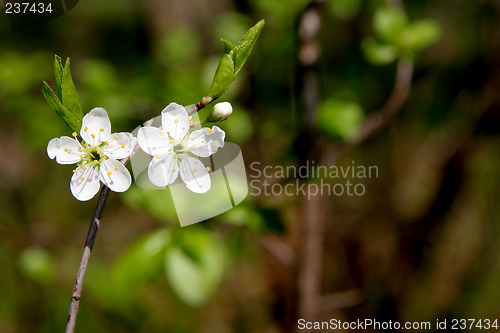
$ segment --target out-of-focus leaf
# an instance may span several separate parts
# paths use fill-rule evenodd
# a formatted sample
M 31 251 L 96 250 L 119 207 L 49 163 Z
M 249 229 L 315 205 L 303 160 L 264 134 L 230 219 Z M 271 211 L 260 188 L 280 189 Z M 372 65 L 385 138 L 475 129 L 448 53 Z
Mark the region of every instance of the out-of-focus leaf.
M 184 302 L 192 306 L 200 306 L 204 304 L 215 291 L 223 275 L 224 267 L 224 254 L 219 241 L 218 243 L 208 231 L 198 231 L 193 232 L 190 228 L 187 235 L 194 237 L 194 241 L 188 241 L 168 248 L 165 258 L 166 268 L 166 276 L 175 294 Z
M 409 25 L 404 31 L 401 36 L 401 45 L 410 49 L 416 51 L 423 49 L 431 45 L 438 40 L 441 34 L 441 30 L 439 25 L 436 21 L 428 19 L 423 19 L 414 22 Z
M 221 220 L 226 223 L 231 225 L 238 226 L 247 226 L 250 230 L 255 231 L 259 231 L 263 229 L 264 222 L 263 218 L 256 210 L 244 205 L 239 205 L 220 216 Z
M 385 65 L 390 63 L 396 60 L 398 56 L 398 52 L 394 47 L 390 45 L 377 42 L 374 38 L 368 38 L 363 41 L 362 46 L 365 56 L 369 62 L 375 65 Z
M 57 55 L 55 55 L 54 64 L 54 73 L 56 85 L 56 89 L 59 100 L 62 100 L 62 89 L 63 73 L 62 58 Z
M 136 285 L 147 282 L 156 277 L 162 274 L 164 250 L 170 241 L 170 233 L 164 228 L 159 230 L 145 235 L 136 240 L 127 250 L 123 252 L 119 259 L 116 261 L 112 271 L 112 277 L 113 283 L 120 290 L 126 290 Z
M 206 95 L 215 99 L 221 96 L 230 86 L 234 79 L 234 63 L 232 58 L 230 54 L 224 54 L 217 68 L 211 85 Z
M 46 284 L 51 282 L 54 274 L 54 264 L 52 258 L 49 253 L 45 250 L 40 248 L 33 247 L 27 249 L 22 252 L 19 259 L 19 263 L 21 271 L 28 277 L 33 280 L 41 284 Z
M 249 56 L 265 24 L 265 20 L 261 20 L 251 27 L 247 32 L 240 40 L 236 45 L 232 51 L 232 54 L 234 62 L 234 77 L 238 74 L 241 69 Z
M 347 101 L 336 99 L 328 99 L 319 106 L 317 114 L 317 126 L 325 133 L 334 137 L 338 137 L 346 141 L 354 139 L 357 135 L 361 124 L 364 118 L 364 114 L 363 110 L 359 104 L 353 101 Z
M 61 101 L 64 107 L 71 113 L 79 120 L 81 121 L 83 117 L 82 107 L 81 106 L 71 74 L 70 65 L 70 60 L 71 59 L 67 58 L 63 71 L 62 76 L 62 96 Z
M 349 19 L 355 16 L 359 11 L 361 7 L 361 0 L 333 0 L 326 2 L 332 14 L 336 17 L 340 19 L 345 19 L 343 20 Z
M 47 82 L 43 81 L 42 90 L 45 97 L 50 106 L 66 124 L 70 128 L 72 132 L 79 132 L 81 128 L 81 120 L 76 118 L 75 115 L 70 112 L 63 106 L 61 102 L 47 83 Z
M 387 42 L 396 44 L 399 40 L 401 34 L 405 28 L 407 24 L 407 18 L 403 10 L 393 7 L 383 7 L 378 9 L 375 13 L 374 18 L 374 28 L 377 35 L 383 40 Z
M 144 211 L 155 218 L 166 221 L 177 221 L 177 215 L 172 198 L 170 193 L 170 189 L 145 189 L 133 184 L 130 189 L 123 193 L 123 198 L 127 205 L 139 211 Z
M 233 50 L 235 46 L 229 41 L 223 38 L 221 38 L 222 43 L 223 41 L 224 47 L 224 54 L 228 54 Z

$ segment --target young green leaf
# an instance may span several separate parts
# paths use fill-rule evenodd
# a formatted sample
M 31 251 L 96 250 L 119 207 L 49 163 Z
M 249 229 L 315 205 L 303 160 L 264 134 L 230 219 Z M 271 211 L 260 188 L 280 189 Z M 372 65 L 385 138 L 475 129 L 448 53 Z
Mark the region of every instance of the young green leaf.
M 368 38 L 363 41 L 362 46 L 365 56 L 369 62 L 375 65 L 385 65 L 390 63 L 396 60 L 398 56 L 398 52 L 392 45 L 380 43 L 372 38 Z
M 241 69 L 249 56 L 255 43 L 261 32 L 265 24 L 265 20 L 259 20 L 253 27 L 249 29 L 236 45 L 232 51 L 232 53 L 234 64 L 234 77 L 238 74 Z
M 379 9 L 375 12 L 374 21 L 374 27 L 375 31 L 380 38 L 385 41 L 391 43 L 396 44 L 399 40 L 401 34 L 405 28 L 407 24 L 407 18 L 403 10 L 393 7 L 384 7 Z
M 346 141 L 353 140 L 357 135 L 360 127 L 364 118 L 364 111 L 358 103 L 354 101 L 348 101 L 335 98 L 331 98 L 321 103 L 318 109 L 317 116 L 317 125 L 321 130 L 330 136 L 340 138 Z
M 219 97 L 224 93 L 225 93 L 234 80 L 234 64 L 233 60 L 229 54 L 224 54 L 216 70 L 213 81 L 208 91 L 207 96 L 212 97 L 214 100 Z
M 62 61 L 61 58 L 57 55 L 55 55 L 54 63 L 53 67 L 56 85 L 56 89 L 59 100 L 62 100 L 62 91 L 63 71 Z
M 229 41 L 223 38 L 221 38 L 222 43 L 223 41 L 224 47 L 224 54 L 228 54 L 233 50 L 235 46 Z
M 112 270 L 111 278 L 115 285 L 122 293 L 140 284 L 145 283 L 161 275 L 163 271 L 164 257 L 165 250 L 171 239 L 169 231 L 165 229 L 161 229 L 147 234 L 134 241 L 131 246 L 123 252 L 115 263 Z
M 45 97 L 50 106 L 67 125 L 73 132 L 79 132 L 81 128 L 81 120 L 75 117 L 75 115 L 70 112 L 66 109 L 50 87 L 47 82 L 43 81 L 42 90 Z
M 61 99 L 62 103 L 67 110 L 72 113 L 75 117 L 81 121 L 83 117 L 82 107 L 81 106 L 76 90 L 71 74 L 70 67 L 70 60 L 71 59 L 67 58 L 63 71 L 62 82 L 62 97 Z
M 427 19 L 423 19 L 414 22 L 406 28 L 401 36 L 401 45 L 415 51 L 421 50 L 431 45 L 439 39 L 441 32 L 439 24 L 433 20 Z
M 218 241 L 205 230 L 203 233 L 197 232 L 193 235 L 196 242 L 188 242 L 181 245 L 183 246 L 173 246 L 167 249 L 165 260 L 167 278 L 173 290 L 178 297 L 186 303 L 192 306 L 199 306 L 205 303 L 208 299 L 215 291 L 222 277 L 224 269 L 224 255 Z

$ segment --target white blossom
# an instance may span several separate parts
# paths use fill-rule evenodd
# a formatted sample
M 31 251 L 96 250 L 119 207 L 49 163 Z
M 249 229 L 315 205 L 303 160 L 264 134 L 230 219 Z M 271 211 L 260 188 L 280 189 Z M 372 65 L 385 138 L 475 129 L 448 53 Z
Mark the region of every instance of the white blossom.
M 124 132 L 111 134 L 111 124 L 106 111 L 102 108 L 95 108 L 83 117 L 80 135 L 83 140 L 80 144 L 77 138 L 77 132 L 73 133 L 73 138 L 65 136 L 53 139 L 49 143 L 47 149 L 48 156 L 52 159 L 56 158 L 58 164 L 71 164 L 76 163 L 78 167 L 73 172 L 70 183 L 71 192 L 78 200 L 83 201 L 91 199 L 99 190 L 101 181 L 114 192 L 125 192 L 131 186 L 131 176 L 126 167 L 117 160 L 131 156 L 138 140 L 129 133 Z
M 224 102 L 220 103 L 217 103 L 214 107 L 213 111 L 209 116 L 207 120 L 211 122 L 217 122 L 225 120 L 232 114 L 232 105 L 228 102 Z
M 139 129 L 137 137 L 139 146 L 148 154 L 153 156 L 148 168 L 148 176 L 152 184 L 161 187 L 167 186 L 175 181 L 179 174 L 189 190 L 198 193 L 205 193 L 210 189 L 211 183 L 209 174 L 210 168 L 204 166 L 198 157 L 208 157 L 217 151 L 217 149 L 224 146 L 225 132 L 218 127 L 204 128 L 190 132 L 190 118 L 185 108 L 175 103 L 170 103 L 162 112 L 162 126 L 159 128 L 148 126 Z

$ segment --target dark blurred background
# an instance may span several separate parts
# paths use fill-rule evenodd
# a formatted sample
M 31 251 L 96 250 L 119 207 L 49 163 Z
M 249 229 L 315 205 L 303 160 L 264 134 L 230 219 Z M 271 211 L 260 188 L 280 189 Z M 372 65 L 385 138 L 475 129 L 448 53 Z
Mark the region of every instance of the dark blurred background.
M 61 332 L 65 327 L 70 296 L 88 226 L 96 201 L 78 202 L 68 190 L 72 166 L 59 166 L 45 154 L 48 140 L 71 133 L 44 100 L 40 83 L 45 80 L 54 88 L 52 68 L 54 54 L 71 58 L 72 74 L 85 112 L 99 105 L 108 111 L 115 131 L 129 131 L 158 114 L 170 101 L 186 105 L 197 103 L 206 92 L 222 52 L 221 36 L 235 42 L 262 17 L 267 23 L 245 67 L 229 91 L 220 99 L 233 103 L 234 114 L 222 124 L 227 140 L 241 146 L 247 167 L 254 161 L 263 166 L 338 165 L 378 166 L 378 177 L 350 180 L 365 185 L 365 195 L 258 195 L 251 189 L 247 199 L 231 211 L 205 222 L 181 229 L 168 191 L 149 191 L 134 186 L 124 194 L 110 194 L 86 278 L 76 332 L 295 332 L 298 319 L 347 321 L 368 318 L 384 321 L 431 321 L 456 318 L 494 319 L 500 318 L 500 169 L 500 4 L 493 0 L 392 1 L 334 0 L 184 0 L 105 1 L 81 0 L 72 10 L 54 20 L 13 33 L 5 15 L 1 17 L 0 70 L 0 332 Z M 440 27 L 440 38 L 429 47 L 396 56 L 370 57 L 370 41 L 378 40 L 373 23 L 377 10 L 387 6 L 398 8 L 412 21 L 428 18 Z M 300 183 L 341 182 L 345 179 L 300 179 Z M 295 183 L 296 179 L 271 179 L 272 184 Z

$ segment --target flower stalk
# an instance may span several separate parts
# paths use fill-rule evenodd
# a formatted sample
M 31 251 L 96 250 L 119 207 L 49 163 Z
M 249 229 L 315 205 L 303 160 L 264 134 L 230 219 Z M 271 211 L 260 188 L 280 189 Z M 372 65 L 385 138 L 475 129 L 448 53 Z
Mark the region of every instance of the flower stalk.
M 76 322 L 82 290 L 87 268 L 94 242 L 100 225 L 100 221 L 105 204 L 111 190 L 107 186 L 103 186 L 98 199 L 97 205 L 92 218 L 86 240 L 81 260 L 72 294 L 67 325 L 65 333 L 74 333 Z

